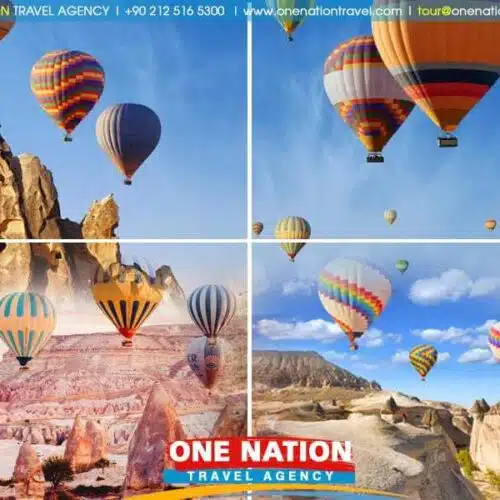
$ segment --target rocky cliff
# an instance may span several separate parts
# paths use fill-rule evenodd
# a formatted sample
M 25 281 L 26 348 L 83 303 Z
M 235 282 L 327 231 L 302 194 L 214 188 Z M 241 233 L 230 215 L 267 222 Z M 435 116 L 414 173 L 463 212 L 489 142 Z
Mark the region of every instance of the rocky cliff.
M 474 417 L 470 446 L 470 454 L 475 464 L 483 471 L 492 470 L 500 474 L 500 402 L 486 412 L 472 412 Z
M 286 352 L 282 351 L 253 351 L 253 378 L 256 388 L 265 387 L 279 389 L 291 387 L 307 387 L 311 388 L 334 387 L 346 387 L 356 389 L 372 389 L 379 390 L 380 386 L 365 379 L 354 375 L 350 372 L 327 361 L 317 353 L 312 351 L 303 352 L 299 351 Z

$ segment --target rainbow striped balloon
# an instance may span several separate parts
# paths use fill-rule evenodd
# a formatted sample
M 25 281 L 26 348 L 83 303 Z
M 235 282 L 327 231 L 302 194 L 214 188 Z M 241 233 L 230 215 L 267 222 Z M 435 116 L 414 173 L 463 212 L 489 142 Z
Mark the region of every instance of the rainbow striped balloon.
M 319 297 L 323 306 L 349 338 L 351 349 L 358 349 L 354 339 L 362 336 L 383 311 L 387 305 L 392 293 L 392 286 L 390 281 L 381 271 L 371 264 L 367 264 L 349 259 L 342 258 L 331 261 L 322 271 L 319 278 L 318 289 Z
M 104 90 L 105 78 L 104 70 L 96 59 L 87 53 L 75 50 L 60 50 L 45 54 L 33 67 L 31 73 L 31 89 L 44 111 L 54 120 L 58 127 L 66 131 L 65 141 L 71 141 L 70 135 L 95 106 Z
M 438 353 L 436 349 L 431 345 L 418 345 L 411 350 L 409 354 L 409 360 L 412 365 L 422 378 L 422 381 L 425 381 L 426 376 L 435 364 L 438 357 Z
M 500 326 L 496 326 L 491 328 L 489 333 L 488 340 L 489 345 L 494 357 L 500 361 Z
M 16 356 L 22 368 L 26 366 L 47 344 L 56 326 L 56 315 L 54 307 L 47 297 L 35 293 L 25 292 L 23 293 L 11 293 L 0 299 L 0 337 Z

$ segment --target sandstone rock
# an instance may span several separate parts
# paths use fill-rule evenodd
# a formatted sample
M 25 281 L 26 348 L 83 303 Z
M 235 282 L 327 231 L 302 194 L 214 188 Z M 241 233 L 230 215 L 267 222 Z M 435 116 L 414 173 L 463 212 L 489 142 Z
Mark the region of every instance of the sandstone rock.
M 162 476 L 163 471 L 168 468 L 173 468 L 173 464 L 166 453 L 166 445 L 177 440 L 181 440 L 185 438 L 184 430 L 175 410 L 171 399 L 165 392 L 160 384 L 156 384 L 151 391 L 146 407 L 130 443 L 125 483 L 125 489 L 133 491 L 163 489 L 164 486 Z
M 78 470 L 89 466 L 93 464 L 92 459 L 92 443 L 87 435 L 87 429 L 79 415 L 75 418 L 74 425 L 68 438 L 64 458 L 69 461 L 73 470 L 77 471 Z
M 381 410 L 382 415 L 383 414 L 395 414 L 398 410 L 399 408 L 395 401 L 393 397 L 391 396 L 392 397 L 388 398 L 383 407 Z
M 232 437 L 247 436 L 247 418 L 246 395 L 231 398 L 219 416 L 215 424 L 210 437 Z
M 105 429 L 100 425 L 92 420 L 88 420 L 86 428 L 86 435 L 92 446 L 91 449 L 91 464 L 94 464 L 100 460 L 100 459 L 107 458 L 107 438 Z
M 470 446 L 470 454 L 472 459 L 476 464 L 480 470 L 485 471 L 491 469 L 500 474 L 500 415 L 493 412 L 491 412 L 476 419 L 475 417 L 473 425 Z
M 25 442 L 20 448 L 19 453 L 17 458 L 13 475 L 13 479 L 15 484 L 16 498 L 21 499 L 43 499 L 45 490 L 44 484 L 45 480 L 42 469 L 42 465 L 34 449 L 29 442 Z

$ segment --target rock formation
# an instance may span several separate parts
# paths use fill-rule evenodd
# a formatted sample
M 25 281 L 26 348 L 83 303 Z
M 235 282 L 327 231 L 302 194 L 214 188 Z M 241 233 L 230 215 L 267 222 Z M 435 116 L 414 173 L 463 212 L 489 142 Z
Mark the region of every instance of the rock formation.
M 228 403 L 219 416 L 215 424 L 210 437 L 247 436 L 247 414 L 246 395 L 240 395 L 229 399 Z
M 30 443 L 26 442 L 20 447 L 18 456 L 15 465 L 13 476 L 13 480 L 15 485 L 16 499 L 43 499 L 45 491 L 45 479 L 43 474 L 42 465 L 38 457 L 36 452 Z
M 482 413 L 474 412 L 474 418 L 470 446 L 470 454 L 472 459 L 479 469 L 483 471 L 490 469 L 500 474 L 500 404 L 497 404 L 486 413 Z
M 166 444 L 185 438 L 184 431 L 173 405 L 172 401 L 160 384 L 156 384 L 151 391 L 147 404 L 141 419 L 131 440 L 129 448 L 127 468 L 125 482 L 125 491 L 155 490 L 164 488 L 162 476 L 163 471 L 168 468 L 173 468 L 174 465 L 167 455 Z

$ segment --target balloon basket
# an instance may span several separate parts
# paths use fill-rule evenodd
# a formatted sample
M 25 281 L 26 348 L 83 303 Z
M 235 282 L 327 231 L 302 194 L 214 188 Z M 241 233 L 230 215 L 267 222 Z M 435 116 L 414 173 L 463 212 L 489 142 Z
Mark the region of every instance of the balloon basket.
M 124 185 L 128 186 L 132 185 L 132 181 L 128 179 L 125 179 L 124 181 Z
M 73 141 L 74 140 L 70 137 L 68 136 L 65 136 L 63 140 L 64 142 L 69 143 Z
M 438 138 L 438 146 L 441 148 L 453 148 L 458 146 L 458 140 L 456 137 L 450 136 L 444 136 Z
M 21 371 L 28 371 L 30 368 L 27 366 L 22 366 L 18 369 Z
M 127 348 L 131 348 L 133 345 L 132 341 L 127 341 L 129 340 L 122 342 L 122 346 Z
M 354 343 L 349 346 L 349 350 L 355 352 L 353 351 L 357 351 L 359 348 L 359 346 L 358 345 Z
M 288 37 L 288 41 L 291 42 L 295 41 L 294 40 L 292 36 L 290 34 Z
M 367 163 L 384 163 L 384 158 L 381 154 L 375 153 L 373 154 L 369 154 L 367 157 Z

